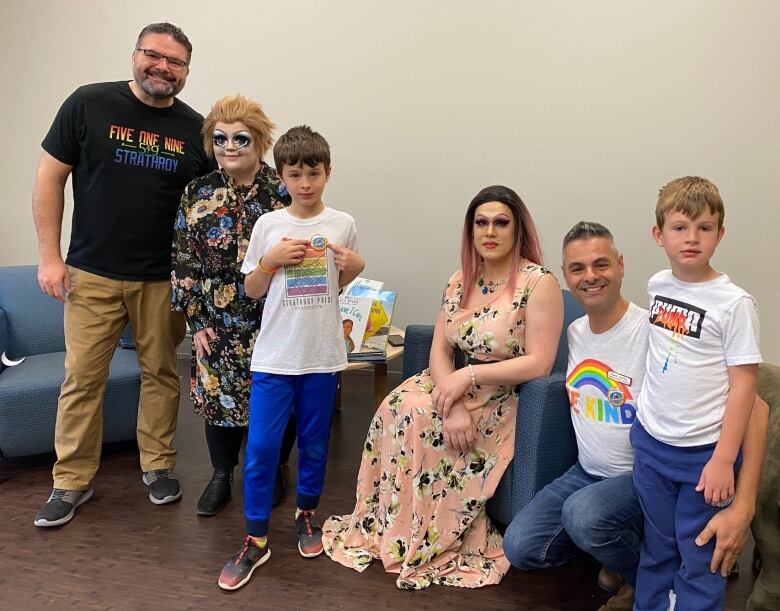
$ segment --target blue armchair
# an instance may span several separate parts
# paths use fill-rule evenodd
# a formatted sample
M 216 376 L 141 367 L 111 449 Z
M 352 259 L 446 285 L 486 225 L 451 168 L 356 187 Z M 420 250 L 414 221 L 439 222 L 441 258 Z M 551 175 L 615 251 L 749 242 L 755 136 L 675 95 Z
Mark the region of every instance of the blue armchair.
M 50 452 L 54 450 L 54 430 L 59 392 L 64 376 L 65 346 L 63 324 L 63 304 L 42 293 L 38 285 L 36 266 L 0 267 L 0 352 L 12 360 L 25 359 L 20 363 L 11 367 L 0 364 L 0 457 L 15 457 Z M 135 439 L 140 383 L 140 372 L 135 351 L 118 349 L 111 362 L 109 378 L 104 397 L 104 442 Z
M 585 314 L 570 292 L 564 290 L 564 323 L 551 375 L 531 380 L 519 386 L 519 399 L 518 403 L 514 459 L 510 464 L 487 508 L 491 517 L 506 526 L 515 514 L 527 504 L 538 490 L 567 470 L 577 460 L 577 447 L 571 420 L 569 403 L 565 388 L 565 378 L 568 354 L 567 328 L 572 321 Z M 403 375 L 405 379 L 428 367 L 433 332 L 433 327 L 429 325 L 411 325 L 406 328 Z

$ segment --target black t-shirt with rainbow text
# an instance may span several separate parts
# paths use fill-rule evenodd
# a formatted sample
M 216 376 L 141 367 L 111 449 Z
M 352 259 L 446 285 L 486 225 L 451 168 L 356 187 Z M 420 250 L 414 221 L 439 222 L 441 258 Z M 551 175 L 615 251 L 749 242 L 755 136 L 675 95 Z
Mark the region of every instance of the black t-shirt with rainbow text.
M 72 174 L 74 202 L 71 237 L 66 264 L 106 277 L 122 280 L 162 280 L 170 277 L 174 217 L 184 188 L 191 180 L 212 170 L 216 166 L 205 156 L 200 133 L 203 117 L 177 98 L 171 107 L 157 108 L 146 105 L 135 97 L 126 81 L 85 85 L 79 88 L 64 102 L 42 144 L 44 150 L 63 163 L 74 166 Z

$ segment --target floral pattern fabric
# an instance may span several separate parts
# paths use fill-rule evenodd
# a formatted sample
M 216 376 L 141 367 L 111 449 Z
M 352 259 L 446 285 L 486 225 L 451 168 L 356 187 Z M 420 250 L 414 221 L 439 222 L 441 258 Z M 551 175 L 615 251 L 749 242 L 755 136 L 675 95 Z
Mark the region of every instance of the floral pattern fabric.
M 250 186 L 234 186 L 232 179 L 220 169 L 190 182 L 185 189 L 176 218 L 172 262 L 172 308 L 183 312 L 193 333 L 207 327 L 214 329 L 217 338 L 211 342 L 212 353 L 198 360 L 193 346 L 192 356 L 191 395 L 195 411 L 206 419 L 209 424 L 220 426 L 247 426 L 250 379 L 249 367 L 254 341 L 259 331 L 264 300 L 248 299 L 244 292 L 244 275 L 240 272 L 254 224 L 262 214 L 281 208 L 288 204 L 289 197 L 273 168 L 263 163 Z
M 502 538 L 485 513 L 485 503 L 493 494 L 513 455 L 517 400 L 514 386 L 479 386 L 465 395 L 465 403 L 477 422 L 477 443 L 466 455 L 445 446 L 442 421 L 432 404 L 433 381 L 427 370 L 404 381 L 383 401 L 370 425 L 364 446 L 357 484 L 356 504 L 352 515 L 334 516 L 325 521 L 323 541 L 326 553 L 337 562 L 363 572 L 373 559 L 380 559 L 388 572 L 398 573 L 398 588 L 419 589 L 435 584 L 474 588 L 498 583 L 510 566 L 502 550 Z M 442 306 L 445 316 L 445 333 L 447 341 L 470 357 L 503 360 L 523 355 L 525 310 L 528 298 L 541 277 L 549 272 L 540 266 L 528 264 L 519 271 L 515 294 L 500 293 L 478 309 L 460 309 L 463 280 L 461 271 L 452 276 L 446 288 Z

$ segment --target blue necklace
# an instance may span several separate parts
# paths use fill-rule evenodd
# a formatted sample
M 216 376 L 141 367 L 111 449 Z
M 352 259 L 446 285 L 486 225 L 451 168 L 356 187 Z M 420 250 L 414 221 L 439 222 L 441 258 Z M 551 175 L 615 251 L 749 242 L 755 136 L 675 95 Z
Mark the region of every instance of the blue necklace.
M 476 285 L 481 289 L 482 294 L 494 293 L 500 286 L 505 284 L 507 280 L 506 279 L 498 281 L 485 281 L 483 275 L 479 275 L 476 281 Z

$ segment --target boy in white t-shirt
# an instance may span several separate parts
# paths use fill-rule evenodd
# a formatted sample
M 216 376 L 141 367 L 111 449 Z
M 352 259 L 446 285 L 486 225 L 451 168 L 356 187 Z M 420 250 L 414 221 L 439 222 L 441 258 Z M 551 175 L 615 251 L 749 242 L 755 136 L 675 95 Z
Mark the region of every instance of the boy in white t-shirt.
M 754 402 L 758 363 L 760 363 L 758 311 L 753 298 L 709 264 L 723 233 L 724 206 L 716 186 L 703 178 L 687 177 L 669 182 L 659 193 L 653 237 L 669 258 L 671 269 L 659 272 L 648 281 L 650 334 L 645 378 L 639 398 L 637 418 L 630 435 L 635 452 L 634 483 L 645 517 L 634 608 L 639 611 L 668 609 L 670 602 L 669 591 L 675 592 L 677 609 L 709 611 L 722 608 L 726 578 L 709 568 L 715 541 L 699 547 L 694 540 L 713 515 L 732 501 L 740 459 L 740 448 Z
M 296 522 L 299 552 L 306 558 L 322 553 L 321 530 L 314 517 L 323 485 L 338 372 L 348 366 L 338 303 L 338 290 L 353 280 L 364 269 L 365 261 L 359 256 L 355 223 L 350 215 L 325 206 L 321 197 L 330 175 L 330 150 L 323 136 L 305 126 L 290 129 L 274 146 L 275 165 L 292 201 L 289 207 L 263 215 L 254 227 L 242 268 L 246 293 L 251 299 L 266 296 L 261 328 L 252 353 L 249 429 L 245 453 L 244 504 L 247 532 L 242 548 L 225 564 L 218 582 L 222 589 L 235 590 L 246 584 L 255 569 L 271 557 L 267 539 L 273 486 L 283 433 L 294 404 L 299 452 Z

